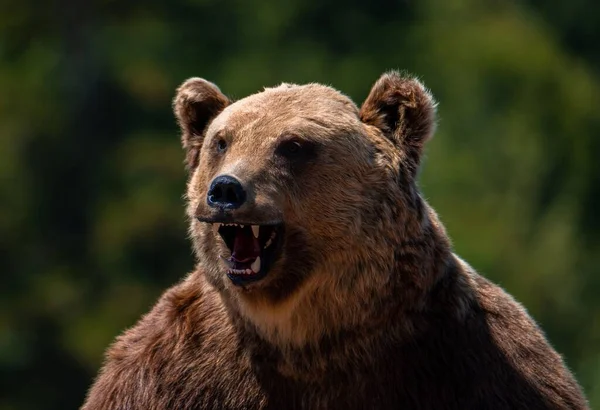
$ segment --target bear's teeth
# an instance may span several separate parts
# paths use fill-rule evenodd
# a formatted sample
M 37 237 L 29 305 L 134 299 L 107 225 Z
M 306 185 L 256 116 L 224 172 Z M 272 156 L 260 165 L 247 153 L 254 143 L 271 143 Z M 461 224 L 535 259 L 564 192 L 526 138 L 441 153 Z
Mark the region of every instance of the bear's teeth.
M 252 225 L 252 231 L 255 238 L 258 238 L 259 236 L 259 226 L 255 225 Z
M 270 238 L 267 241 L 264 247 L 264 249 L 265 249 L 271 245 L 273 240 L 276 236 L 276 232 L 274 230 L 271 234 Z
M 254 273 L 258 273 L 260 270 L 261 266 L 261 262 L 260 257 L 257 257 L 255 261 L 251 264 L 251 268 Z
M 245 274 L 250 275 L 252 274 L 252 270 L 250 269 L 246 269 L 245 272 Z
M 219 229 L 220 229 L 221 225 L 220 223 L 214 223 L 213 226 L 213 231 L 216 235 L 217 234 Z

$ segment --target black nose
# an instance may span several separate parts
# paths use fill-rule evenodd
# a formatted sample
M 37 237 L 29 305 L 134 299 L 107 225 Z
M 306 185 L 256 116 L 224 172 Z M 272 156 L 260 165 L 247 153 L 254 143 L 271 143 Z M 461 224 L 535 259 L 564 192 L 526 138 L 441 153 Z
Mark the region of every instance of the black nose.
M 227 175 L 222 175 L 214 179 L 207 194 L 207 202 L 209 206 L 217 208 L 228 209 L 235 209 L 241 207 L 244 203 L 246 199 L 246 193 L 241 183 L 236 179 Z

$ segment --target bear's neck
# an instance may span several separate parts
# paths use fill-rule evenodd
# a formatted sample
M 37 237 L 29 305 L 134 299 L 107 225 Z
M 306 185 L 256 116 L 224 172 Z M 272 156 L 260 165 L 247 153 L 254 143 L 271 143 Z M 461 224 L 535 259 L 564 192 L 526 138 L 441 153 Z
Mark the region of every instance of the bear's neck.
M 331 264 L 322 266 L 294 296 L 277 306 L 236 303 L 229 303 L 229 310 L 239 331 L 257 342 L 250 345 L 271 349 L 279 355 L 280 364 L 291 369 L 308 365 L 310 352 L 318 352 L 326 349 L 329 355 L 335 355 L 336 346 L 344 350 L 350 344 L 375 346 L 382 332 L 393 334 L 398 338 L 410 337 L 413 330 L 410 317 L 417 312 L 427 310 L 431 301 L 428 294 L 449 271 L 455 271 L 457 261 L 451 252 L 449 241 L 435 214 L 431 211 L 422 219 L 419 228 L 412 227 L 410 236 L 399 236 L 395 242 L 386 244 L 384 249 L 366 245 L 363 251 L 342 263 L 338 260 Z M 320 366 L 317 359 L 313 366 Z

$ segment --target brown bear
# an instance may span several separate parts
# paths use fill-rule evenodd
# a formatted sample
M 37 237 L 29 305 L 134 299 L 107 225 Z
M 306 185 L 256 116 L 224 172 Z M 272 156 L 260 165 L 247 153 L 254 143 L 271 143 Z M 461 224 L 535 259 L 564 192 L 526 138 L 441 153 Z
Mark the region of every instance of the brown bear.
M 283 84 L 232 103 L 214 84 L 199 78 L 188 79 L 178 90 L 173 107 L 180 126 L 189 174 L 187 194 L 191 238 L 197 259 L 196 270 L 165 293 L 150 312 L 117 339 L 107 353 L 106 361 L 82 408 L 86 410 L 227 409 L 587 409 L 582 391 L 561 359 L 523 307 L 500 288 L 486 280 L 454 254 L 442 224 L 420 194 L 415 180 L 424 145 L 435 129 L 435 103 L 429 92 L 415 79 L 391 71 L 378 79 L 360 110 L 349 98 L 329 87 L 317 84 L 301 85 Z

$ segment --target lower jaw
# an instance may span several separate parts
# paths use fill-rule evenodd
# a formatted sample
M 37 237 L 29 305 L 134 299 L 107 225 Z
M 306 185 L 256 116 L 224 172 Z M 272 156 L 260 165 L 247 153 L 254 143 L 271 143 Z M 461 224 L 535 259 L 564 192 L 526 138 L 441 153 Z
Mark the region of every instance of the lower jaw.
M 270 253 L 261 252 L 260 257 L 260 267 L 258 272 L 254 272 L 252 268 L 252 262 L 242 263 L 236 261 L 232 264 L 228 261 L 225 273 L 233 285 L 247 289 L 253 288 L 263 281 L 269 273 L 273 265 L 278 259 L 278 253 L 274 253 L 272 249 Z
M 249 275 L 245 274 L 239 274 L 231 273 L 227 272 L 226 275 L 236 287 L 237 286 L 244 287 L 257 282 L 265 278 L 267 273 L 268 272 L 260 272 L 253 274 Z

